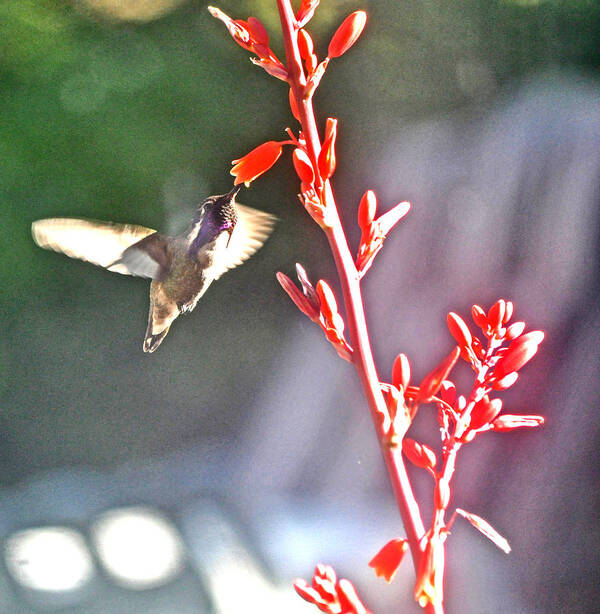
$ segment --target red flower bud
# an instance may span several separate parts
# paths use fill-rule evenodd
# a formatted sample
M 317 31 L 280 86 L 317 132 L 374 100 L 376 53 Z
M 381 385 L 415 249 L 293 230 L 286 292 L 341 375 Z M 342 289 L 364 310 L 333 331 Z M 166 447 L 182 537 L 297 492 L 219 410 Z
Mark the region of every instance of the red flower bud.
M 317 310 L 320 310 L 320 303 L 318 297 L 314 288 L 308 277 L 306 272 L 304 268 L 297 262 L 296 267 L 297 276 L 302 286 L 303 293 L 306 297 Z
M 501 399 L 496 399 L 490 400 L 486 394 L 481 400 L 476 403 L 471 412 L 469 429 L 475 430 L 479 429 L 491 422 L 500 412 L 502 408 L 502 403 Z
M 337 119 L 333 118 L 327 118 L 325 128 L 325 141 L 335 137 L 337 128 Z
M 332 58 L 341 56 L 356 42 L 362 32 L 366 23 L 367 16 L 364 11 L 355 11 L 346 18 L 339 27 L 333 36 L 329 44 L 328 51 L 328 57 Z
M 460 353 L 460 349 L 457 345 L 452 352 L 433 370 L 424 378 L 420 385 L 417 397 L 417 402 L 429 402 L 439 389 L 442 383 L 447 377 L 457 360 Z
M 513 302 L 511 301 L 506 301 L 506 308 L 503 320 L 503 324 L 506 324 L 511 318 L 513 314 L 514 306 Z
M 300 27 L 306 24 L 312 17 L 320 1 L 321 0 L 302 0 L 300 7 L 296 15 L 296 19 Z
M 514 340 L 497 362 L 494 371 L 494 375 L 497 379 L 501 379 L 505 376 L 520 369 L 537 353 L 538 347 L 544 337 L 543 331 L 532 331 Z
M 502 324 L 506 311 L 506 302 L 502 299 L 497 300 L 488 311 L 487 319 L 490 327 L 495 330 L 499 328 Z
M 480 327 L 484 333 L 487 330 L 488 324 L 487 318 L 484 310 L 478 305 L 473 305 L 471 310 L 473 319 L 476 324 Z
M 289 74 L 286 68 L 277 59 L 265 58 L 264 57 L 258 58 L 251 57 L 250 61 L 254 64 L 261 67 L 269 74 L 274 77 L 287 82 L 289 79 Z M 254 50 L 259 51 L 259 46 L 256 46 Z
M 322 578 L 316 575 L 312 579 L 312 586 L 319 594 L 325 601 L 333 601 L 337 599 L 337 593 L 335 583 L 325 578 Z
M 337 577 L 335 571 L 331 566 L 320 563 L 318 563 L 315 568 L 314 576 L 322 578 L 329 580 L 333 584 L 337 584 Z
M 311 69 L 304 92 L 305 99 L 312 97 L 322 78 L 328 65 L 329 59 L 328 57 L 320 63 L 316 67 Z
M 317 321 L 319 320 L 319 312 L 311 302 L 297 287 L 292 281 L 291 279 L 281 272 L 277 272 L 276 275 L 277 279 L 282 287 L 297 307 L 312 320 Z
M 421 444 L 410 438 L 405 438 L 402 443 L 403 454 L 414 464 L 419 467 L 433 469 L 437 462 L 435 452 L 430 448 L 424 444 Z
M 377 199 L 375 193 L 371 190 L 367 190 L 361 199 L 358 210 L 358 223 L 360 228 L 364 231 L 370 226 L 373 221 L 376 212 L 377 204 Z
M 299 177 L 305 184 L 312 185 L 315 177 L 313 168 L 309 157 L 305 151 L 299 148 L 296 148 L 293 153 L 293 161 L 294 167 Z
M 473 337 L 472 342 L 472 347 L 474 351 L 476 356 L 481 359 L 483 359 L 486 353 L 480 341 L 477 337 Z
M 300 116 L 296 102 L 294 94 L 292 89 L 290 87 L 289 94 L 289 103 L 292 114 L 296 120 L 301 121 Z
M 324 601 L 316 590 L 306 583 L 306 581 L 298 577 L 293 583 L 294 588 L 298 594 L 300 596 L 308 602 L 317 605 L 325 605 Z
M 454 383 L 448 380 L 444 380 L 441 385 L 440 390 L 440 396 L 442 400 L 452 407 L 454 406 L 456 399 L 457 394 L 456 391 L 456 387 Z
M 525 328 L 525 322 L 515 322 L 509 326 L 506 331 L 505 336 L 506 340 L 511 340 L 515 339 L 520 336 L 523 332 Z
M 257 43 L 266 47 L 268 47 L 269 39 L 267 32 L 264 26 L 261 21 L 254 17 L 249 17 L 247 21 L 247 27 L 253 40 Z
M 282 146 L 279 142 L 269 141 L 260 145 L 241 158 L 232 161 L 234 165 L 230 172 L 235 178 L 234 185 L 238 185 L 242 183 L 248 184 L 271 168 L 279 158 L 282 152 Z
M 208 10 L 212 16 L 222 21 L 226 26 L 230 34 L 238 44 L 248 50 L 252 49 L 251 35 L 248 28 L 248 24 L 240 20 L 233 20 L 226 14 L 216 7 L 208 6 Z
M 368 614 L 368 611 L 360 599 L 353 584 L 347 579 L 343 578 L 339 580 L 337 587 L 337 594 L 340 607 L 342 612 L 347 612 L 350 614 Z
M 386 544 L 371 560 L 368 565 L 373 568 L 378 577 L 384 577 L 388 584 L 392 580 L 408 548 L 408 542 L 404 539 L 393 539 Z
M 316 287 L 317 294 L 320 300 L 321 310 L 326 320 L 331 321 L 333 320 L 334 315 L 338 314 L 337 303 L 333 292 L 327 283 L 323 280 L 319 280 Z
M 545 419 L 541 416 L 533 415 L 513 415 L 505 414 L 496 418 L 492 424 L 492 428 L 494 431 L 505 432 L 516 428 L 527 427 L 534 427 L 542 425 Z
M 325 139 L 318 157 L 318 166 L 320 175 L 325 180 L 330 178 L 334 173 L 336 166 L 335 146 L 336 134 L 337 120 L 332 118 L 328 118 L 326 124 L 326 134 Z
M 502 379 L 493 381 L 491 385 L 494 390 L 504 390 L 510 387 L 515 384 L 518 378 L 518 373 L 514 372 L 503 377 Z
M 404 391 L 408 387 L 410 379 L 410 365 L 407 356 L 401 353 L 396 358 L 393 366 L 392 375 L 392 382 L 397 388 L 401 387 Z
M 459 315 L 453 312 L 450 312 L 447 317 L 447 323 L 450 333 L 461 347 L 470 347 L 472 342 L 472 336 L 467 325 Z
M 309 33 L 303 29 L 298 30 L 298 49 L 303 60 L 307 60 L 313 55 L 314 51 L 314 45 L 311 37 Z

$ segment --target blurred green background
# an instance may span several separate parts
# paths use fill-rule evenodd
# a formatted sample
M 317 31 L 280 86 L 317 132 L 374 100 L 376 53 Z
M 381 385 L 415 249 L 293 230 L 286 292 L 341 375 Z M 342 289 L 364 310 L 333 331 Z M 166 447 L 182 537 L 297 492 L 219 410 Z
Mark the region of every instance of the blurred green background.
M 78 216 L 142 224 L 169 233 L 180 232 L 203 197 L 231 189 L 230 162 L 266 140 L 283 138 L 285 126 L 295 126 L 287 105 L 287 87 L 248 62 L 248 53 L 234 43 L 221 23 L 209 16 L 205 2 L 178 0 L 72 0 L 4 0 L 0 5 L 0 237 L 6 253 L 0 261 L 2 285 L 0 355 L 0 484 L 8 487 L 47 469 L 84 466 L 109 470 L 125 461 L 157 457 L 199 442 L 209 458 L 214 443 L 226 442 L 234 451 L 262 394 L 280 380 L 279 366 L 293 350 L 288 342 L 299 327 L 318 344 L 325 343 L 311 324 L 301 319 L 275 282 L 275 270 L 290 272 L 298 260 L 316 277 L 333 279 L 334 269 L 323 237 L 297 203 L 298 186 L 287 152 L 273 170 L 240 194 L 240 202 L 277 214 L 280 220 L 273 235 L 255 257 L 213 285 L 192 314 L 178 319 L 157 353 L 148 356 L 141 351 L 148 306 L 148 282 L 116 275 L 35 247 L 29 234 L 32 220 L 51 216 Z M 351 10 L 366 9 L 370 17 L 363 36 L 348 54 L 332 62 L 315 99 L 320 124 L 329 116 L 339 117 L 338 162 L 334 183 L 351 241 L 356 241 L 355 207 L 365 188 L 387 189 L 377 164 L 398 130 L 415 122 L 452 113 L 474 118 L 502 91 L 548 69 L 574 67 L 583 75 L 596 75 L 600 64 L 600 4 L 592 0 L 461 0 L 457 1 L 333 0 L 323 1 L 309 27 L 321 58 L 337 25 Z M 233 17 L 258 16 L 270 31 L 275 52 L 284 57 L 273 0 L 224 0 L 213 3 Z M 283 398 L 280 411 L 292 411 Z

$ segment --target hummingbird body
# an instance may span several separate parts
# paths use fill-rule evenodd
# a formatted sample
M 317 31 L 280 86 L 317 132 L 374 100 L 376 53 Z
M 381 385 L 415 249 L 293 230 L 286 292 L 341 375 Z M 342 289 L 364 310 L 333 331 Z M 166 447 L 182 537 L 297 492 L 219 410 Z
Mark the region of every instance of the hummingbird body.
M 275 218 L 269 214 L 234 203 L 239 186 L 227 194 L 208 197 L 197 209 L 191 224 L 185 232 L 175 237 L 168 237 L 145 227 L 67 218 L 54 218 L 33 222 L 32 232 L 35 242 L 42 247 L 97 264 L 115 272 L 151 277 L 149 318 L 143 348 L 145 352 L 153 352 L 165 337 L 172 323 L 180 314 L 192 311 L 211 283 L 228 270 L 240 264 L 259 249 L 272 230 Z

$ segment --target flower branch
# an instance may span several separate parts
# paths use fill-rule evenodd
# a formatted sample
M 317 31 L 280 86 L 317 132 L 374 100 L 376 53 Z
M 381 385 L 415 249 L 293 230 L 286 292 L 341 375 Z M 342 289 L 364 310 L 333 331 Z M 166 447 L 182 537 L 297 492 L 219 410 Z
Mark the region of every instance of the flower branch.
M 485 519 L 457 507 L 448 523 L 445 516 L 451 502 L 451 485 L 460 449 L 485 431 L 504 432 L 522 427 L 534 427 L 543 423 L 542 416 L 502 414 L 502 400 L 493 395 L 516 384 L 519 370 L 534 356 L 543 338 L 542 331 L 525 332 L 524 322 L 509 323 L 513 313 L 513 304 L 500 298 L 487 312 L 474 305 L 471 314 L 485 341 L 473 334 L 464 320 L 455 312 L 448 313 L 447 326 L 457 345 L 424 377 L 419 386 L 411 385 L 410 363 L 406 355 L 400 352 L 393 364 L 391 382 L 381 381 L 374 362 L 364 311 L 360 284 L 391 230 L 409 212 L 410 204 L 402 201 L 377 218 L 377 196 L 368 189 L 359 203 L 357 220 L 361 235 L 355 259 L 351 256 L 330 181 L 337 168 L 336 145 L 339 124 L 335 118 L 327 118 L 321 140 L 312 105 L 313 96 L 332 60 L 346 53 L 359 39 L 367 20 L 365 11 L 355 11 L 342 22 L 329 43 L 327 56 L 319 62 L 312 38 L 306 28 L 320 0 L 303 0 L 295 14 L 289 0 L 276 0 L 283 34 L 285 65 L 270 48 L 267 31 L 255 17 L 236 21 L 212 6 L 209 12 L 224 23 L 236 43 L 256 55 L 250 60 L 289 86 L 288 99 L 291 113 L 301 126 L 296 133 L 288 127 L 286 140 L 265 142 L 232 163 L 235 185 L 252 182 L 275 164 L 287 145 L 293 147 L 292 163 L 300 182 L 299 201 L 326 235 L 335 263 L 342 292 L 344 319 L 333 290 L 324 279 L 313 285 L 301 264 L 296 266 L 299 286 L 282 272 L 277 273 L 278 282 L 301 312 L 319 326 L 340 357 L 354 365 L 366 398 L 407 537 L 391 539 L 368 564 L 389 582 L 409 549 L 416 572 L 415 599 L 428 613 L 443 613 L 445 544 L 451 525 L 459 514 L 507 553 L 510 549 L 507 542 Z M 294 585 L 299 594 L 325 612 L 362 614 L 368 612 L 347 580 L 338 580 L 330 567 L 318 564 L 311 585 L 299 579 Z M 427 444 L 405 437 L 422 404 L 436 406 L 442 449 L 438 454 Z M 432 476 L 434 509 L 429 530 L 425 529 L 403 459 Z M 468 396 L 458 394 L 450 375 L 461 357 L 474 371 L 474 382 Z

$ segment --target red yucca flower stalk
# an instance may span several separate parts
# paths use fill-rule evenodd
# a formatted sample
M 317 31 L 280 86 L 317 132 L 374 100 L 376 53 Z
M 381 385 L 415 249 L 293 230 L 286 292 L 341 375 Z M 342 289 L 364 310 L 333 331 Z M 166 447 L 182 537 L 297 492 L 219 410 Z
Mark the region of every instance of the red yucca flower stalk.
M 320 0 L 302 0 L 295 13 L 289 0 L 277 0 L 285 50 L 285 63 L 271 50 L 267 30 L 257 18 L 233 19 L 215 7 L 208 7 L 212 15 L 223 22 L 236 43 L 253 54 L 252 62 L 287 85 L 285 98 L 298 125 L 295 131 L 287 129 L 288 139 L 266 141 L 233 162 L 234 184 L 249 184 L 271 168 L 281 156 L 285 145 L 293 146 L 292 163 L 298 177 L 300 203 L 325 234 L 337 267 L 341 296 L 323 279 L 313 285 L 302 265 L 297 265 L 298 285 L 282 272 L 277 273 L 278 282 L 301 312 L 319 326 L 340 357 L 352 363 L 361 382 L 406 534 L 389 540 L 368 564 L 389 583 L 408 550 L 416 572 L 415 601 L 428 612 L 443 613 L 445 549 L 450 528 L 458 514 L 505 552 L 511 551 L 508 543 L 485 519 L 456 507 L 448 521 L 446 515 L 452 499 L 452 480 L 459 450 L 485 431 L 507 432 L 517 428 L 538 426 L 544 422 L 541 416 L 502 414 L 502 401 L 495 394 L 516 384 L 520 371 L 536 353 L 544 335 L 542 331 L 525 332 L 524 322 L 510 323 L 514 309 L 512 302 L 499 299 L 487 311 L 475 304 L 470 315 L 481 333 L 476 335 L 460 315 L 451 311 L 447 317 L 448 330 L 456 345 L 418 384 L 412 384 L 409 358 L 401 352 L 393 363 L 390 383 L 378 379 L 365 319 L 360 285 L 389 233 L 410 210 L 409 202 L 401 202 L 377 217 L 377 194 L 367 189 L 358 206 L 357 217 L 361 234 L 356 257 L 352 258 L 338 212 L 331 180 L 337 168 L 336 141 L 338 134 L 338 119 L 327 118 L 321 137 L 312 105 L 313 96 L 332 60 L 348 52 L 358 41 L 368 20 L 365 11 L 354 11 L 339 25 L 328 45 L 327 56 L 319 61 L 312 37 L 306 28 Z M 300 579 L 294 583 L 297 593 L 323 611 L 333 614 L 368 613 L 349 580 L 338 580 L 332 568 L 319 563 L 310 584 Z M 437 410 L 441 445 L 438 453 L 427 444 L 405 436 L 422 404 L 432 404 Z M 426 471 L 433 479 L 432 497 L 434 512 L 430 526 L 425 528 L 405 465 L 405 458 L 418 469 Z M 471 389 L 460 395 L 450 376 L 459 359 L 468 364 L 474 375 Z

